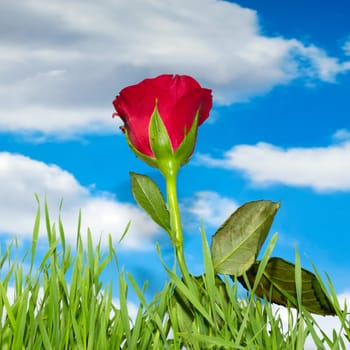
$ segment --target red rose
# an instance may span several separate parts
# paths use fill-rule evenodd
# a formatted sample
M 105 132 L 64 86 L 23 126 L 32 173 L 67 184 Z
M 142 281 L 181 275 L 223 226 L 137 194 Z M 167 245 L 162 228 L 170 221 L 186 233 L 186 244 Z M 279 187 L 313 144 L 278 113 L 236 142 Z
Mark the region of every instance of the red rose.
M 122 130 L 127 132 L 129 140 L 133 147 L 142 154 L 149 157 L 154 157 L 150 144 L 149 131 L 150 120 L 157 104 L 159 115 L 166 129 L 174 152 L 178 149 L 184 138 L 191 128 L 198 111 L 198 125 L 201 125 L 208 117 L 212 104 L 211 89 L 202 88 L 196 80 L 189 76 L 165 74 L 154 78 L 144 80 L 137 84 L 122 89 L 119 94 L 113 102 L 113 104 L 117 112 L 116 115 L 122 119 L 124 123 Z

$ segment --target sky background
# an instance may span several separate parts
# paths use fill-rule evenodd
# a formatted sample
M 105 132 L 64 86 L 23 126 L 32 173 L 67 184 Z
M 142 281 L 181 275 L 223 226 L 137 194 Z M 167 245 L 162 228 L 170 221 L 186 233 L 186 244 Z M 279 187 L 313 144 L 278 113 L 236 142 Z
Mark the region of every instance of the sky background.
M 63 197 L 62 217 L 68 241 L 75 243 L 78 212 L 82 209 L 83 233 L 90 226 L 96 243 L 101 238 L 104 245 L 110 232 L 116 243 L 130 219 L 131 227 L 125 239 L 117 248 L 121 264 L 141 283 L 149 280 L 148 295 L 152 295 L 162 287 L 165 277 L 155 250 L 155 241 L 159 242 L 165 259 L 170 265 L 172 251 L 167 237 L 136 205 L 130 190 L 129 171 L 148 174 L 164 189 L 162 175 L 138 160 L 129 149 L 116 119 L 112 119 L 112 101 L 122 88 L 162 73 L 188 74 L 196 78 L 203 86 L 213 90 L 214 106 L 207 122 L 200 127 L 196 149 L 191 162 L 180 171 L 179 193 L 186 236 L 187 263 L 194 274 L 202 272 L 202 262 L 199 226 L 203 222 L 209 240 L 216 230 L 237 207 L 250 200 L 267 199 L 282 202 L 271 231 L 280 233 L 274 255 L 293 261 L 296 247 L 306 268 L 313 262 L 321 273 L 328 272 L 340 297 L 350 294 L 350 99 L 350 4 L 346 1 L 250 0 L 233 2 L 213 0 L 151 0 L 104 0 L 99 2 L 76 0 L 28 0 L 24 2 L 0 1 L 0 240 L 5 245 L 14 234 L 26 249 L 30 241 L 37 205 L 33 193 L 47 199 L 53 222 L 57 221 L 59 204 Z M 45 232 L 43 224 L 40 243 L 44 246 Z

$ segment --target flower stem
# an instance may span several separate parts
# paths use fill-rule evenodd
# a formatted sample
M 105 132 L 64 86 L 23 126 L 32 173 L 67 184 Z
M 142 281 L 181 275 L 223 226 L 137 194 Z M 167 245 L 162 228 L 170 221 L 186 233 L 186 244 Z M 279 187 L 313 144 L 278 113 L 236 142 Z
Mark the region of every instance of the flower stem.
M 177 176 L 177 171 L 172 172 L 168 172 L 165 177 L 166 181 L 166 187 L 168 203 L 170 215 L 170 220 L 172 232 L 172 241 L 173 243 L 177 261 L 182 275 L 184 277 L 185 281 L 189 279 L 189 275 L 185 260 L 184 251 L 184 245 L 182 228 L 180 212 L 178 203 L 176 182 Z

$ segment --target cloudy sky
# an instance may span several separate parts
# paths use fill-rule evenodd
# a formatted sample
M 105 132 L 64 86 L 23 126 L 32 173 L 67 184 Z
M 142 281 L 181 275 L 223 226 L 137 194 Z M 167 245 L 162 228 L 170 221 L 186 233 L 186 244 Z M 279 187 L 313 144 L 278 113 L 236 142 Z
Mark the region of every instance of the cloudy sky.
M 209 239 L 226 217 L 246 201 L 261 199 L 281 201 L 281 208 L 272 229 L 280 235 L 274 255 L 293 261 L 295 247 L 299 249 L 304 267 L 309 267 L 312 260 L 321 273 L 327 272 L 332 278 L 336 291 L 342 295 L 350 292 L 350 224 L 349 220 L 350 200 L 350 30 L 348 23 L 350 8 L 346 1 L 267 1 L 177 0 L 176 4 L 169 0 L 104 0 L 99 2 L 76 0 L 29 0 L 22 2 L 1 0 L 0 20 L 0 237 L 4 243 L 14 234 L 25 244 L 29 243 L 37 205 L 33 193 L 47 199 L 53 221 L 57 220 L 59 204 L 63 197 L 62 216 L 68 241 L 75 242 L 78 212 L 82 209 L 83 229 L 90 227 L 96 240 L 111 233 L 116 243 L 131 219 L 131 227 L 125 239 L 118 248 L 123 265 L 141 282 L 147 278 L 150 282 L 149 294 L 162 286 L 164 277 L 153 244 L 158 241 L 167 260 L 171 261 L 171 248 L 166 237 L 136 205 L 130 192 L 129 171 L 148 174 L 164 188 L 161 175 L 134 157 L 118 128 L 118 122 L 112 118 L 112 101 L 122 87 L 162 73 L 192 74 L 204 87 L 213 89 L 214 107 L 207 123 L 201 127 L 193 160 L 180 173 L 179 192 L 186 234 L 186 253 L 192 273 L 200 273 L 202 268 L 199 226 L 203 222 Z M 45 239 L 44 224 L 40 236 Z

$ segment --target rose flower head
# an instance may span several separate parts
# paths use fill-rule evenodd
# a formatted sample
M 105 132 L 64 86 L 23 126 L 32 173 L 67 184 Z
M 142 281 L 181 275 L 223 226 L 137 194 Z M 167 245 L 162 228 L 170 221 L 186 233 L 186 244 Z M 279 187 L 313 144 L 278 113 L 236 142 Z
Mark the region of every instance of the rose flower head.
M 152 166 L 158 167 L 158 161 L 162 158 L 171 156 L 179 159 L 180 165 L 186 163 L 193 152 L 198 127 L 208 118 L 212 103 L 211 89 L 202 88 L 194 78 L 184 75 L 177 75 L 165 74 L 154 78 L 146 79 L 137 84 L 123 88 L 113 102 L 116 112 L 113 116 L 119 116 L 124 123 L 121 129 L 125 132 L 130 146 L 137 155 Z

